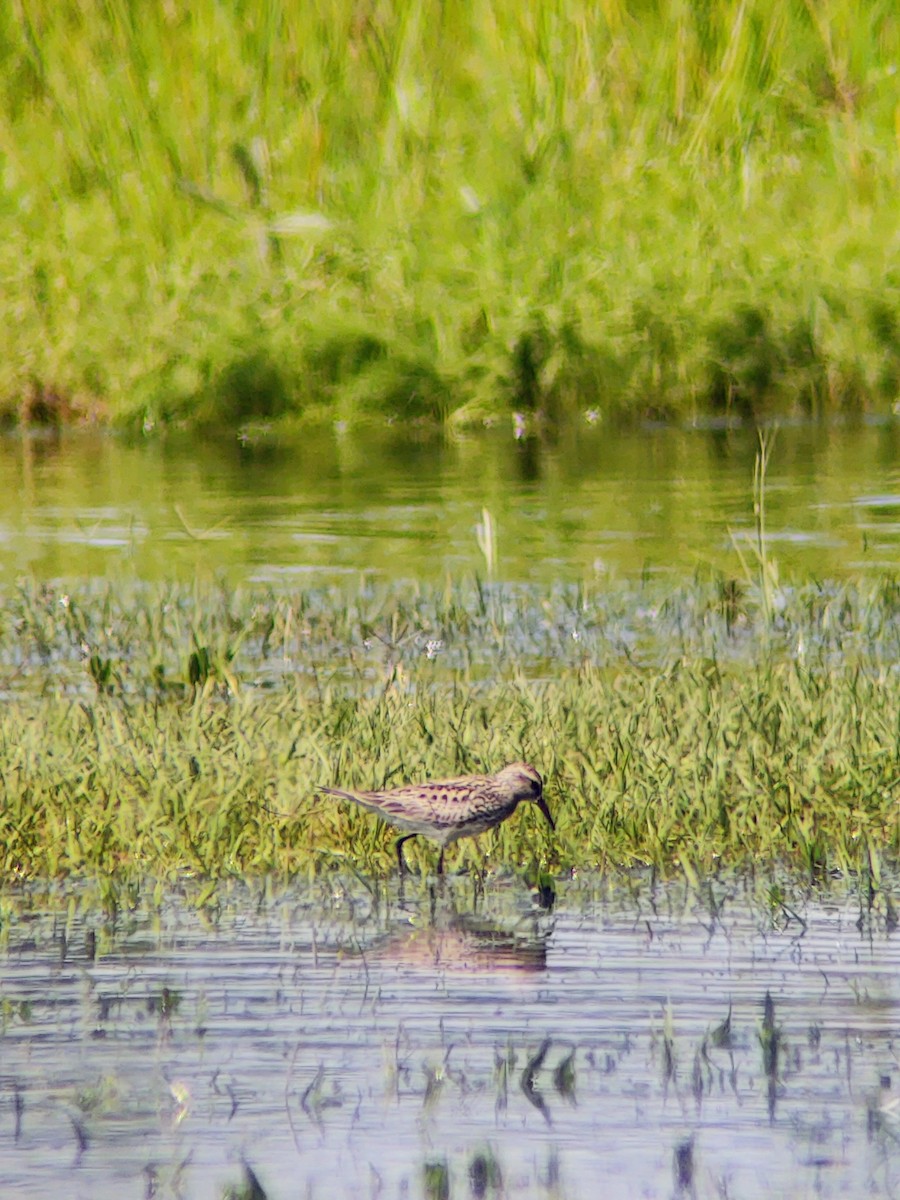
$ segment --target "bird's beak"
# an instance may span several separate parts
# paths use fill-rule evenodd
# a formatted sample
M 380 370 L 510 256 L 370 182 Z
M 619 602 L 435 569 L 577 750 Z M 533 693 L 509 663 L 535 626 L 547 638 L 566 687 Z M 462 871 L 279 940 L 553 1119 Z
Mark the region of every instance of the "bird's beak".
M 555 831 L 555 823 L 552 817 L 546 802 L 542 795 L 536 801 L 537 806 L 549 825 L 551 830 Z

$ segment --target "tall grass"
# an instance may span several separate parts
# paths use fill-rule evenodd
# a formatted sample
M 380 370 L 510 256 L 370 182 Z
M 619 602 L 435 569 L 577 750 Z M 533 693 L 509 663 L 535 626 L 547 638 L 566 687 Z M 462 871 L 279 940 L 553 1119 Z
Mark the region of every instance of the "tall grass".
M 613 3 L 361 4 L 356 0 L 136 6 L 125 0 L 15 1 L 0 8 L 0 209 L 7 232 L 0 245 L 7 317 L 0 335 L 0 397 L 27 420 L 112 415 L 149 428 L 162 421 L 223 422 L 323 417 L 354 420 L 385 412 L 411 419 L 477 421 L 510 409 L 549 420 L 576 411 L 686 413 L 707 409 L 886 407 L 896 398 L 900 367 L 898 332 L 896 71 L 900 36 L 892 5 L 725 0 L 706 5 Z

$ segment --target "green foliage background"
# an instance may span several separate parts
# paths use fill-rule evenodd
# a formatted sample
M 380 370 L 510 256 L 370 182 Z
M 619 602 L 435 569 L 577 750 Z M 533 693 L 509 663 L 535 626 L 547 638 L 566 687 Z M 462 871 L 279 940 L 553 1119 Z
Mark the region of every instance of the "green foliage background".
M 0 399 L 10 420 L 118 419 L 137 426 L 400 416 L 408 420 L 476 422 L 510 409 L 554 420 L 591 408 L 605 415 L 891 407 L 900 377 L 897 222 L 900 30 L 895 4 L 764 0 L 439 3 L 435 0 L 326 0 L 322 3 L 96 0 L 12 0 L 0 7 L 0 261 L 6 318 L 0 326 Z

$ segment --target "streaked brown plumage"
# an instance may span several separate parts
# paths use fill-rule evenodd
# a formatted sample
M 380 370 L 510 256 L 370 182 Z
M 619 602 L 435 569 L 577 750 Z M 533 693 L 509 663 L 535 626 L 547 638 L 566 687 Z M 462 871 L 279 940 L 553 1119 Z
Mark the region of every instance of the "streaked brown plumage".
M 525 800 L 535 803 L 553 830 L 555 825 L 543 796 L 543 784 L 540 774 L 529 764 L 516 761 L 492 775 L 477 775 L 408 785 L 385 791 L 351 791 L 329 787 L 320 787 L 319 791 L 352 801 L 406 832 L 399 838 L 396 846 L 400 871 L 406 870 L 401 848 L 404 842 L 417 835 L 429 837 L 441 846 L 437 874 L 442 874 L 446 846 L 463 837 L 476 836 L 502 822 Z

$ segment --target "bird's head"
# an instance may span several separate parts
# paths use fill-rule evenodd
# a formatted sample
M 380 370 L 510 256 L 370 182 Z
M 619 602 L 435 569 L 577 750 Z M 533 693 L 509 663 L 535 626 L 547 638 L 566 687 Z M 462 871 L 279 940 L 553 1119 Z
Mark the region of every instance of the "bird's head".
M 518 802 L 527 801 L 535 803 L 550 826 L 551 830 L 555 830 L 555 824 L 543 795 L 543 784 L 542 777 L 534 767 L 524 762 L 516 762 L 505 767 L 496 774 L 496 781 Z

